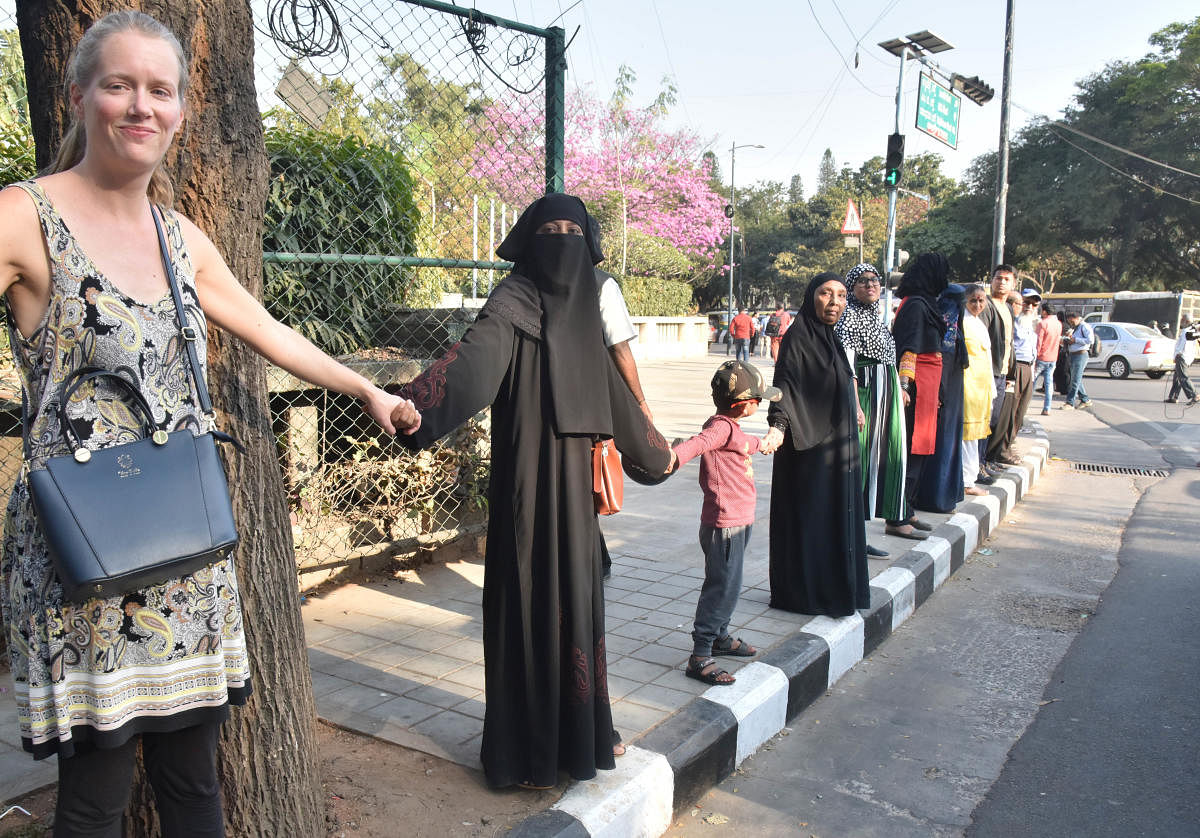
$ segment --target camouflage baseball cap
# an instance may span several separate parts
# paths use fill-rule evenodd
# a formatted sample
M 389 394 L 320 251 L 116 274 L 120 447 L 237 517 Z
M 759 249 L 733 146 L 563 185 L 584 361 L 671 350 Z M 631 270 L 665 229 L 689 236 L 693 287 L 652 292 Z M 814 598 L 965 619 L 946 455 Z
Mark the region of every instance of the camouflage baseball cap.
M 718 406 L 727 407 L 736 402 L 754 399 L 774 402 L 781 398 L 781 391 L 777 388 L 766 385 L 763 375 L 756 367 L 749 363 L 734 360 L 726 362 L 720 366 L 714 375 L 711 384 L 714 401 Z

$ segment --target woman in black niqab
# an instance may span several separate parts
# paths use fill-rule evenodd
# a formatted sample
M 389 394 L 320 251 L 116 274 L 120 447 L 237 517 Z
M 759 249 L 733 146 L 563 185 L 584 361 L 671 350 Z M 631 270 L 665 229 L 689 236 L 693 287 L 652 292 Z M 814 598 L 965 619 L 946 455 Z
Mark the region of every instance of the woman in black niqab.
M 784 392 L 780 401 L 771 405 L 768 413 L 769 441 L 782 439 L 773 463 L 770 515 L 770 575 L 772 607 L 799 613 L 840 617 L 870 605 L 856 405 L 853 374 L 831 324 L 819 319 L 816 296 L 827 285 L 844 298 L 845 284 L 838 274 L 822 273 L 811 280 L 799 313 L 781 342 L 773 384 Z
M 938 306 L 938 298 L 948 286 L 949 263 L 940 253 L 921 253 L 908 266 L 896 292 L 902 301 L 892 326 L 901 386 L 910 396 L 906 409 L 907 457 L 905 481 L 905 512 L 911 516 L 902 521 L 887 521 L 885 533 L 919 541 L 925 537 L 924 532 L 933 528 L 911 515 L 917 501 L 917 491 L 930 456 L 936 451 L 942 370 L 942 346 L 947 327 Z
M 561 770 L 582 781 L 614 766 L 615 737 L 607 688 L 600 534 L 592 499 L 591 445 L 596 437 L 612 437 L 623 456 L 624 472 L 642 483 L 663 480 L 671 457 L 667 442 L 647 420 L 613 364 L 602 340 L 595 263 L 602 259 L 594 226 L 579 198 L 550 194 L 527 207 L 496 253 L 514 262 L 513 272 L 498 284 L 463 339 L 401 391 L 422 408 L 422 428 L 402 441 L 411 447 L 427 447 L 491 404 L 491 468 L 488 492 L 488 527 L 482 604 L 486 707 L 480 760 L 492 786 L 555 786 Z

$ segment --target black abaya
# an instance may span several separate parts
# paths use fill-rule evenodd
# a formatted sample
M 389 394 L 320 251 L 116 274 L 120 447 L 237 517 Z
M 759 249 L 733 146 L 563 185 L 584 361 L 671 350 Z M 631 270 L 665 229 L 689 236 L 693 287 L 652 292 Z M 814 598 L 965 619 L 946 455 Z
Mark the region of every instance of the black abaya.
M 591 779 L 598 769 L 613 769 L 613 729 L 607 689 L 600 535 L 591 493 L 591 436 L 558 434 L 554 428 L 537 290 L 528 280 L 514 275 L 500 284 L 463 340 L 402 391 L 422 412 L 422 424 L 416 435 L 396 437 L 411 448 L 427 446 L 491 404 L 492 467 L 488 493 L 489 516 L 483 600 L 486 706 L 481 758 L 489 782 L 498 788 L 515 784 L 555 785 L 561 768 L 577 779 Z M 607 389 L 614 438 L 627 470 L 642 478 L 663 475 L 670 459 L 667 443 L 646 419 L 610 361 L 602 367 L 608 380 L 594 384 Z
M 812 312 L 813 296 L 823 277 L 842 278 L 822 273 L 811 282 L 799 315 L 781 342 L 774 383 L 784 391 L 782 400 L 770 406 L 768 422 L 784 431 L 785 439 L 774 456 L 772 479 L 769 538 L 771 607 L 799 613 L 840 617 L 870 606 L 859 442 L 856 421 L 855 390 L 850 369 L 830 326 L 818 322 Z

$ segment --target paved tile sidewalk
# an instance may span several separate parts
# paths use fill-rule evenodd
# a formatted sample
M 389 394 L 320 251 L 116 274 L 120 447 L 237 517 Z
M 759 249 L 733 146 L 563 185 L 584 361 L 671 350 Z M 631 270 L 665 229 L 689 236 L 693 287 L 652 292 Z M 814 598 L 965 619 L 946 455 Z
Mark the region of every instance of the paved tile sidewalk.
M 482 725 L 483 677 L 480 601 L 484 562 L 478 559 L 422 568 L 402 580 L 344 586 L 319 599 L 309 599 L 303 609 L 319 715 L 329 721 L 477 768 Z M 704 570 L 697 536 L 701 500 L 697 460 L 657 488 L 626 483 L 625 509 L 601 522 L 615 567 L 606 587 L 609 689 L 615 726 L 631 742 L 708 688 L 703 683 L 684 677 L 683 668 L 691 648 L 692 619 Z M 756 523 L 745 565 L 743 593 L 733 619 L 733 631 L 764 651 L 801 628 L 811 617 L 769 609 L 767 546 L 771 460 L 755 458 L 759 494 Z M 712 412 L 709 381 L 724 354 L 702 359 L 640 364 L 641 377 L 659 428 L 669 438 L 693 435 Z M 913 542 L 882 536 L 882 521 L 868 524 L 868 540 L 899 557 Z M 767 431 L 765 408 L 742 425 L 757 436 Z M 734 673 L 747 662 L 724 657 L 721 665 Z M 872 561 L 872 577 L 887 568 L 887 560 Z M 770 379 L 770 359 L 755 359 Z M 921 514 L 933 524 L 950 516 Z

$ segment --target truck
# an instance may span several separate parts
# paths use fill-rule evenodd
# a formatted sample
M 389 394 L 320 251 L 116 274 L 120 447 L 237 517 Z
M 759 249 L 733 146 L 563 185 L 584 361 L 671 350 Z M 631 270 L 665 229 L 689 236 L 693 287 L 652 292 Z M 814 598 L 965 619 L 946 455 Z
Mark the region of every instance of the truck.
M 1200 319 L 1200 291 L 1164 292 L 1138 292 L 1122 291 L 1114 293 L 1112 308 L 1107 319 L 1112 321 L 1134 323 L 1155 327 L 1167 337 L 1177 337 L 1182 320 L 1185 316 L 1193 323 Z

